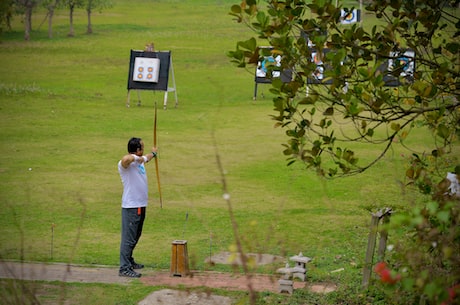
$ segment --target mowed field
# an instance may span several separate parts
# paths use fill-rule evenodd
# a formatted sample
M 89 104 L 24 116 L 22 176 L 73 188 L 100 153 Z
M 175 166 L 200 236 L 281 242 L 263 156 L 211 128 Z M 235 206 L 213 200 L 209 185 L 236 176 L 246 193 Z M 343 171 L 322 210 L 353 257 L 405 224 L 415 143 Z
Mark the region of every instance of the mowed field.
M 171 242 L 177 239 L 186 239 L 193 269 L 229 271 L 231 267 L 204 263 L 208 255 L 235 250 L 235 239 L 228 202 L 223 199 L 222 176 L 216 161 L 217 155 L 221 161 L 239 236 L 246 252 L 280 255 L 287 258 L 300 252 L 312 258 L 308 276 L 313 280 L 329 280 L 346 285 L 359 285 L 369 231 L 370 213 L 385 207 L 404 210 L 413 197 L 401 189 L 407 152 L 397 146 L 375 166 L 359 176 L 327 181 L 298 163 L 288 167 L 282 145 L 287 139 L 282 129 L 274 127 L 272 103 L 268 85 L 260 85 L 257 100 L 253 100 L 254 69 L 236 69 L 225 54 L 234 49 L 237 41 L 251 37 L 249 30 L 233 21 L 228 14 L 233 0 L 157 0 L 116 1 L 114 7 L 92 13 L 93 34 L 86 35 L 86 13 L 82 8 L 75 11 L 75 37 L 67 37 L 69 26 L 67 9 L 58 10 L 54 18 L 53 39 L 47 37 L 46 11 L 41 7 L 34 12 L 31 41 L 24 41 L 20 17 L 15 17 L 12 31 L 4 31 L 1 37 L 0 52 L 0 259 L 87 264 L 117 265 L 119 257 L 120 217 L 122 185 L 117 170 L 117 162 L 125 154 L 128 139 L 133 136 L 142 137 L 148 150 L 153 144 L 154 104 L 158 105 L 157 133 L 159 150 L 159 167 L 163 204 L 161 208 L 154 163 L 148 165 L 150 201 L 142 238 L 135 252 L 136 260 L 156 269 L 169 269 Z M 162 109 L 164 91 L 131 91 L 131 107 L 126 108 L 130 49 L 140 50 L 153 41 L 157 50 L 171 50 L 178 101 L 176 108 L 173 92 L 169 94 L 167 110 Z M 378 146 L 360 147 L 359 159 L 369 161 L 380 153 Z M 423 149 L 426 133 L 413 136 L 413 142 Z M 282 266 L 277 265 L 256 271 L 269 272 Z M 136 106 L 139 94 L 142 106 Z M 342 272 L 330 272 L 342 268 Z

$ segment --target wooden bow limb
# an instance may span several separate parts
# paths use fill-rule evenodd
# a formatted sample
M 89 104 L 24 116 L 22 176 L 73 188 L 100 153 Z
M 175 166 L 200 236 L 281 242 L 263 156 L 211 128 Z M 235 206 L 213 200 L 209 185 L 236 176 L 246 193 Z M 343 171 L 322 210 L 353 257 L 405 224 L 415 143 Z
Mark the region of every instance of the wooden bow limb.
M 160 208 L 162 208 L 162 198 L 161 187 L 159 171 L 159 168 L 158 153 L 156 157 L 155 156 L 155 161 L 156 175 L 158 188 L 160 201 Z M 154 146 L 155 147 L 157 147 L 157 104 L 155 100 L 154 124 L 153 136 Z

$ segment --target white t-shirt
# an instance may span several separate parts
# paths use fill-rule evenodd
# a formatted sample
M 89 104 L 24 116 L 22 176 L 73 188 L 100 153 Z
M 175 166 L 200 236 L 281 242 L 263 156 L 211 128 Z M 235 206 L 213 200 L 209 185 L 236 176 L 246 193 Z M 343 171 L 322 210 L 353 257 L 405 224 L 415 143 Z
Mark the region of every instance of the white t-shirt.
M 123 167 L 120 160 L 118 164 L 118 169 L 123 185 L 122 208 L 131 208 L 146 207 L 148 203 L 148 188 L 146 171 L 143 163 L 139 163 L 135 161 L 129 164 L 128 168 Z

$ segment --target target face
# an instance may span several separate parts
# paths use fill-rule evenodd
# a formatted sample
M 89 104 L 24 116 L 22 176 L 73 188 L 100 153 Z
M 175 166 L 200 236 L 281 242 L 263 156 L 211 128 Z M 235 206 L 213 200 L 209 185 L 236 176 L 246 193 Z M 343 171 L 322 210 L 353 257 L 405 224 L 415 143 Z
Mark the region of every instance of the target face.
M 324 78 L 324 68 L 322 59 L 321 54 L 317 52 L 313 52 L 312 55 L 312 60 L 316 65 L 317 66 L 315 72 L 314 70 L 313 75 L 314 79 L 321 80 Z
M 389 60 L 388 65 L 390 71 L 397 69 L 400 71 L 400 76 L 403 77 L 412 77 L 414 73 L 415 69 L 415 52 L 412 50 L 406 50 L 405 52 L 401 54 L 401 53 L 392 52 L 390 53 L 390 57 L 395 58 Z
M 134 63 L 133 80 L 141 82 L 149 82 L 156 83 L 158 82 L 160 66 L 160 59 L 158 58 L 136 57 Z
M 268 71 L 267 66 L 270 65 L 276 65 L 277 67 L 281 66 L 281 57 L 278 55 L 275 59 L 271 56 L 266 56 L 262 62 L 258 61 L 258 66 L 256 72 L 256 76 L 259 77 L 266 77 Z M 280 71 L 272 71 L 272 77 L 277 78 L 275 77 L 280 77 Z
M 360 11 L 356 9 L 350 10 L 347 11 L 342 9 L 341 12 L 341 19 L 342 17 L 341 23 L 344 24 L 350 24 L 355 23 L 360 21 Z

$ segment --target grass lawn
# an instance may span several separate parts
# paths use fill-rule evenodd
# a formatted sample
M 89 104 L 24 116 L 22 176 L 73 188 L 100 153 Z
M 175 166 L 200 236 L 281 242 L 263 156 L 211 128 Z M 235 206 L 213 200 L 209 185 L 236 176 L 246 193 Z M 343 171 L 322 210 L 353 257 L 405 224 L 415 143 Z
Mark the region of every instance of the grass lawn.
M 153 144 L 154 103 L 158 102 L 158 139 L 163 208 L 159 206 L 154 164 L 148 166 L 150 200 L 143 236 L 135 252 L 136 259 L 151 268 L 168 270 L 172 240 L 187 239 L 193 269 L 231 271 L 229 266 L 210 266 L 204 263 L 209 254 L 233 250 L 234 238 L 227 203 L 222 197 L 221 176 L 216 163 L 216 153 L 221 158 L 238 228 L 246 251 L 266 253 L 288 257 L 300 253 L 313 258 L 308 275 L 310 281 L 335 281 L 342 290 L 359 288 L 367 240 L 371 212 L 383 207 L 403 208 L 411 196 L 402 193 L 398 181 L 403 179 L 405 158 L 399 150 L 392 151 L 378 164 L 362 175 L 341 180 L 325 181 L 298 164 L 287 167 L 281 144 L 286 140 L 283 129 L 273 129 L 271 97 L 267 85 L 259 86 L 259 98 L 253 102 L 254 72 L 234 68 L 225 53 L 234 49 L 236 41 L 248 38 L 252 35 L 245 27 L 234 23 L 228 13 L 233 0 L 136 0 L 128 1 L 116 0 L 114 7 L 93 14 L 93 35 L 86 35 L 86 14 L 81 8 L 75 12 L 75 37 L 68 38 L 68 11 L 59 9 L 54 18 L 53 39 L 47 39 L 46 23 L 37 29 L 47 13 L 42 7 L 34 13 L 31 41 L 25 43 L 19 16 L 14 18 L 14 29 L 1 34 L 0 50 L 0 259 L 117 265 L 119 257 L 121 183 L 117 170 L 117 161 L 125 154 L 128 139 L 133 136 L 144 138 L 147 149 Z M 174 95 L 169 93 L 168 110 L 161 109 L 163 91 L 139 91 L 143 106 L 137 107 L 137 92 L 131 92 L 131 108 L 126 107 L 130 49 L 141 50 L 153 40 L 156 50 L 171 50 L 180 107 L 174 108 Z M 364 160 L 372 158 L 380 152 L 371 145 L 360 158 Z M 270 272 L 282 266 L 271 266 L 257 271 Z M 344 272 L 330 272 L 343 267 Z M 138 295 L 127 298 L 138 300 Z

